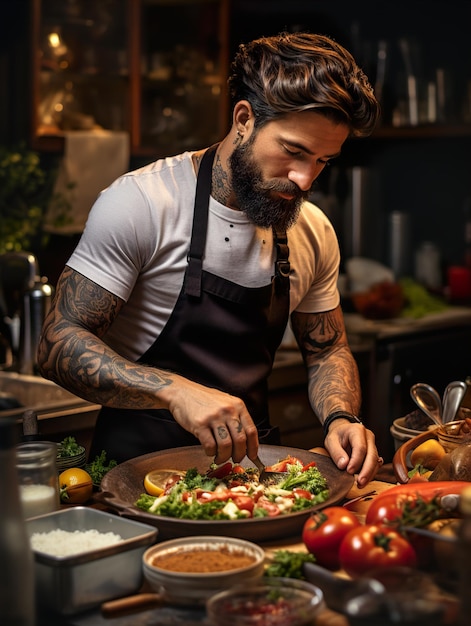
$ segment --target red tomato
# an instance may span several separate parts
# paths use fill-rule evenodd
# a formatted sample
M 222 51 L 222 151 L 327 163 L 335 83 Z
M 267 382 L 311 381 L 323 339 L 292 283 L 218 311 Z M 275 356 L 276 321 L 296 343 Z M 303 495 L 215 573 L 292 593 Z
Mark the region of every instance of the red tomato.
M 294 498 L 303 498 L 309 500 L 313 499 L 313 494 L 307 490 L 295 487 L 292 491 Z
M 302 471 L 304 472 L 308 470 L 309 468 L 316 467 L 317 463 L 314 461 L 311 462 L 303 466 Z
M 207 476 L 211 478 L 218 478 L 220 479 L 231 474 L 233 470 L 233 466 L 231 462 L 227 462 L 215 468 L 208 471 Z
M 269 501 L 266 497 L 263 496 L 258 499 L 257 503 L 257 507 L 263 509 L 267 512 L 269 517 L 272 517 L 280 515 L 280 509 L 273 503 Z
M 339 559 L 339 548 L 342 541 L 346 534 L 351 530 L 359 526 L 360 522 L 354 513 L 343 507 L 333 506 L 324 509 L 311 515 L 305 522 L 302 533 L 302 539 L 308 551 L 314 555 L 318 564 L 330 569 L 338 569 L 340 564 Z
M 220 490 L 212 492 L 213 491 L 206 491 L 198 489 L 196 493 L 197 499 L 198 502 L 203 503 L 215 501 L 219 501 L 224 502 L 231 498 L 232 494 L 228 489 Z
M 341 567 L 352 577 L 359 576 L 372 569 L 379 569 L 394 566 L 416 567 L 417 563 L 416 553 L 411 544 L 398 532 L 386 526 L 366 524 L 353 529 L 347 533 L 340 546 L 339 554 Z
M 289 456 L 284 459 L 270 466 L 265 467 L 266 471 L 275 472 L 279 472 L 283 473 L 288 471 L 288 466 L 298 464 L 302 466 L 303 465 L 301 461 L 295 457 Z
M 231 498 L 235 505 L 241 510 L 246 510 L 252 514 L 254 507 L 254 501 L 252 497 L 247 495 L 233 495 Z

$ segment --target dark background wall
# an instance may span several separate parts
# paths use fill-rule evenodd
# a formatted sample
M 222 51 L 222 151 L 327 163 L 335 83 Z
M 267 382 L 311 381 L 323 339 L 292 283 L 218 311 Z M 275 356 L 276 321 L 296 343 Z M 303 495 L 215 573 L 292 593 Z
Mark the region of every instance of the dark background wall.
M 460 131 L 462 119 L 461 103 L 471 80 L 471 55 L 469 49 L 471 29 L 471 2 L 466 0 L 391 1 L 361 0 L 354 2 L 347 0 L 293 0 L 289 2 L 274 0 L 233 0 L 230 23 L 230 48 L 233 53 L 240 42 L 286 30 L 308 30 L 331 35 L 351 49 L 374 83 L 378 41 L 387 40 L 389 47 L 386 86 L 387 97 L 384 103 L 385 122 L 390 122 L 393 99 L 403 91 L 404 65 L 398 43 L 400 38 L 407 38 L 413 46 L 413 61 L 423 78 L 429 81 L 437 67 L 445 67 L 449 79 L 448 90 L 449 97 L 447 127 L 454 130 L 441 133 L 433 132 L 428 136 L 396 136 L 351 143 L 338 163 L 343 173 L 351 166 L 365 167 L 373 189 L 368 195 L 370 228 L 368 232 L 369 256 L 386 262 L 388 242 L 388 217 L 391 211 L 405 211 L 410 213 L 414 247 L 424 240 L 432 240 L 440 248 L 444 269 L 449 264 L 463 262 L 465 205 L 471 194 L 471 131 Z M 0 30 L 0 144 L 12 144 L 29 137 L 30 77 L 29 23 L 31 11 L 28 0 L 0 0 L 1 9 Z M 321 192 L 329 188 L 329 173 L 320 182 Z M 141 165 L 141 160 L 133 159 L 129 166 Z M 339 232 L 342 241 L 349 234 Z

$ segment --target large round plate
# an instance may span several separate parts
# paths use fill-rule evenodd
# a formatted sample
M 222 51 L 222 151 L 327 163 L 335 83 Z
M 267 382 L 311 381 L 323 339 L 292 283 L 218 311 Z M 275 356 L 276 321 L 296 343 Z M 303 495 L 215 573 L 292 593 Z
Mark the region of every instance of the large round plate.
M 159 530 L 159 540 L 191 535 L 225 535 L 253 541 L 266 541 L 300 534 L 305 521 L 314 510 L 339 503 L 346 495 L 354 483 L 353 477 L 335 466 L 329 457 L 305 450 L 280 446 L 260 445 L 260 456 L 266 465 L 270 465 L 290 455 L 297 457 L 304 463 L 315 461 L 320 471 L 327 480 L 329 491 L 329 497 L 327 501 L 304 511 L 270 518 L 255 518 L 240 520 L 185 520 L 150 514 L 137 508 L 134 504 L 144 490 L 143 481 L 146 474 L 155 469 L 174 469 L 185 470 L 195 467 L 203 474 L 209 467 L 209 460 L 201 446 L 191 446 L 161 451 L 141 456 L 119 464 L 105 475 L 101 483 L 99 499 L 123 516 L 153 525 Z M 245 458 L 241 465 L 252 467 L 253 463 Z

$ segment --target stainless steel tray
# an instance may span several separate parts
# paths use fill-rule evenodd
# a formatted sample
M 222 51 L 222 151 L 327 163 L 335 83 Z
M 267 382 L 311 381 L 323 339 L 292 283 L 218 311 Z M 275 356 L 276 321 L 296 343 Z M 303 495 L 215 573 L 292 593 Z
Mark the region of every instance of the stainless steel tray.
M 50 611 L 64 615 L 70 615 L 96 607 L 105 601 L 134 593 L 139 590 L 143 580 L 142 556 L 146 548 L 156 542 L 158 532 L 156 528 L 144 523 L 130 520 L 99 510 L 82 507 L 74 507 L 27 520 L 27 528 L 29 536 L 36 532 L 48 532 L 54 529 L 60 529 L 68 531 L 96 529 L 100 532 L 112 532 L 121 536 L 123 540 L 112 546 L 67 557 L 57 557 L 34 551 L 37 600 L 40 606 Z

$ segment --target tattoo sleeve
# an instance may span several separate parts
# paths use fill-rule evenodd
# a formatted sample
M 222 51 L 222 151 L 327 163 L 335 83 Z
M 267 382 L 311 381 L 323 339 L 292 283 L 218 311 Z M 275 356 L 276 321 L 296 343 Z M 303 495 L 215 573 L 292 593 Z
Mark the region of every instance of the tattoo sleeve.
M 157 403 L 155 392 L 171 383 L 171 374 L 140 364 L 136 364 L 121 357 L 101 340 L 123 305 L 124 301 L 67 267 L 60 277 L 51 309 L 44 323 L 38 350 L 38 362 L 43 376 L 52 380 L 79 396 L 93 402 L 119 408 L 161 408 Z
M 300 348 L 308 373 L 308 390 L 311 406 L 321 422 L 332 412 L 342 410 L 358 415 L 360 410 L 361 402 L 361 392 L 358 368 L 348 344 L 341 308 L 337 308 L 331 311 L 317 314 L 293 313 L 292 318 L 292 328 Z

